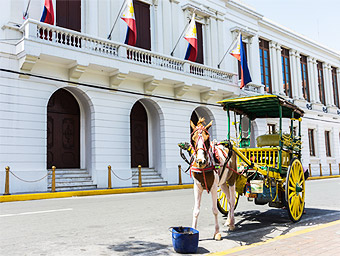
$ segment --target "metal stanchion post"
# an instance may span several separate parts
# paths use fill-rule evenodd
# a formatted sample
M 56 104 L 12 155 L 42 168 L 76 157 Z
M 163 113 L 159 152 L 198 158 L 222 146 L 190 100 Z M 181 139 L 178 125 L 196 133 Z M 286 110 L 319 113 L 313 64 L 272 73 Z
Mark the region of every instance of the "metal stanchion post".
M 320 176 L 322 176 L 322 166 L 320 162 L 319 166 L 320 172 Z
M 332 170 L 331 163 L 329 163 L 330 176 L 332 176 Z
M 178 165 L 179 177 L 179 185 L 182 185 L 182 181 L 181 170 L 181 165 Z
M 138 179 L 138 187 L 142 187 L 142 178 L 141 169 L 141 165 L 138 165 L 138 170 L 139 174 Z
M 339 176 L 340 174 L 340 162 L 339 164 Z
M 111 173 L 111 167 L 109 164 L 108 169 L 108 189 L 112 189 Z
M 52 192 L 55 192 L 55 173 L 56 167 L 54 166 L 52 166 Z
M 6 172 L 5 183 L 5 191 L 4 195 L 10 195 L 9 190 L 9 173 L 10 167 L 8 166 L 5 167 Z
M 312 177 L 312 175 L 311 164 L 309 164 L 309 176 Z

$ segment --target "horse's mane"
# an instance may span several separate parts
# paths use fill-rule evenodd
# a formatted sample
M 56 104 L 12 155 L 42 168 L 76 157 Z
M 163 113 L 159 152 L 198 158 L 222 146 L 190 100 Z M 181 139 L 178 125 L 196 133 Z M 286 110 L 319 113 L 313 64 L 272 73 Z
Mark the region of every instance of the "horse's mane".
M 205 123 L 205 118 L 204 117 L 200 117 L 197 123 L 197 126 L 203 125 L 204 127 Z

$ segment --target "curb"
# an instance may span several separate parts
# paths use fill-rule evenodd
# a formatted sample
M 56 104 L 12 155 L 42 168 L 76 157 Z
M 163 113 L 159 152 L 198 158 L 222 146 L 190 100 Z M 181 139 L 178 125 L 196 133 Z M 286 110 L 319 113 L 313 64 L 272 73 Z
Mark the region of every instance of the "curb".
M 313 177 L 315 176 L 311 177 L 308 177 L 307 181 L 308 180 L 316 180 L 321 179 L 336 178 L 340 178 L 340 175 L 333 175 L 331 176 L 317 176 Z
M 85 196 L 102 195 L 117 194 L 132 193 L 145 192 L 160 191 L 171 190 L 186 189 L 193 188 L 193 184 L 188 184 L 184 185 L 177 185 L 163 186 L 132 188 L 109 189 L 97 190 L 76 191 L 58 192 L 42 193 L 28 194 L 6 195 L 0 196 L 0 203 L 4 202 L 25 201 L 30 200 L 51 199 L 56 198 L 63 198 L 77 196 Z
M 246 250 L 251 248 L 256 247 L 270 243 L 280 240 L 281 240 L 296 236 L 315 231 L 332 226 L 340 224 L 340 220 L 336 220 L 338 221 L 335 221 L 308 228 L 291 233 L 285 234 L 268 240 L 263 242 L 258 242 L 253 244 L 242 246 L 235 247 L 227 250 L 208 254 L 208 256 L 222 256 L 237 252 Z

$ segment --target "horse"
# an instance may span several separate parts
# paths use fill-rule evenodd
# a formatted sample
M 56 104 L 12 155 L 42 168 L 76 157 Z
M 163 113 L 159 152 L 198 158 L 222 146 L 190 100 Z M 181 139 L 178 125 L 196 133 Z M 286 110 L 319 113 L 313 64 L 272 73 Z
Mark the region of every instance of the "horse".
M 191 147 L 193 151 L 191 158 L 190 169 L 194 182 L 194 189 L 195 203 L 193 213 L 192 227 L 196 230 L 198 218 L 200 212 L 201 198 L 204 189 L 211 193 L 212 199 L 212 209 L 215 220 L 215 232 L 213 238 L 216 240 L 221 240 L 222 238 L 219 230 L 217 200 L 217 191 L 219 185 L 226 195 L 230 208 L 227 221 L 225 225 L 229 225 L 229 230 L 234 230 L 235 226 L 234 216 L 235 196 L 235 182 L 237 177 L 236 166 L 236 155 L 232 153 L 229 149 L 219 144 L 215 140 L 210 144 L 210 135 L 208 130 L 212 125 L 212 120 L 208 125 L 204 126 L 205 122 L 205 118 L 199 118 L 196 126 L 191 120 L 190 125 L 193 130 L 191 134 Z M 222 171 L 217 172 L 215 168 L 215 164 L 219 165 Z

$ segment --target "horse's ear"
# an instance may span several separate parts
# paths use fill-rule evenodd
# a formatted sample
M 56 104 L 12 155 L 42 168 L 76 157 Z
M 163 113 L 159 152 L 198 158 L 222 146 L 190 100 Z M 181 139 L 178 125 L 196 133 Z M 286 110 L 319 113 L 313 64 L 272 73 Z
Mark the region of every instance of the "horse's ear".
M 197 129 L 196 128 L 196 127 L 192 121 L 191 119 L 190 121 L 190 125 L 193 130 Z
M 206 131 L 207 130 L 212 126 L 213 120 L 209 123 L 209 124 L 205 126 Z

